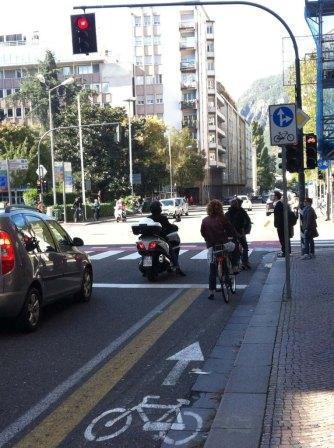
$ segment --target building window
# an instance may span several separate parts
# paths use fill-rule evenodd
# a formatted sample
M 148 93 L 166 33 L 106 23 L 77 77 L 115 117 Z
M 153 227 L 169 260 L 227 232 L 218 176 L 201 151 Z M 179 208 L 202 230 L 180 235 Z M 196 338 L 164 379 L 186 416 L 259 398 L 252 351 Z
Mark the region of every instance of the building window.
M 7 109 L 7 116 L 8 118 L 12 118 L 13 116 L 13 110 L 14 109 L 11 108 Z
M 143 85 L 144 83 L 144 77 L 142 76 L 136 76 L 135 81 L 136 79 L 136 85 Z
M 146 102 L 148 105 L 153 104 L 154 104 L 154 95 L 147 95 L 146 98 Z
M 136 27 L 140 27 L 141 25 L 141 17 L 139 16 L 135 16 L 135 25 Z
M 152 37 L 150 36 L 145 36 L 144 39 L 144 45 L 152 45 Z
M 210 143 L 214 143 L 216 142 L 216 138 L 215 134 L 211 134 L 210 132 L 209 137 L 209 141 Z
M 162 84 L 162 74 L 158 74 L 154 76 L 154 84 Z
M 76 67 L 78 75 L 79 74 L 91 74 L 92 72 L 92 66 L 90 65 L 81 65 Z
M 16 107 L 16 117 L 20 117 L 18 118 L 22 117 L 22 110 L 19 106 L 17 109 Z
M 154 62 L 156 65 L 161 65 L 161 55 L 155 55 Z
M 19 79 L 22 77 L 22 73 L 21 69 L 16 69 L 15 72 L 15 77 Z
M 209 89 L 213 89 L 215 88 L 215 84 L 214 79 L 208 79 L 208 87 Z
M 68 66 L 64 66 L 66 67 L 62 67 L 62 72 L 63 76 L 68 76 L 72 75 L 73 71 L 72 72 L 72 67 Z
M 183 98 L 184 101 L 194 101 L 196 98 L 196 91 L 192 91 L 184 93 Z
M 142 37 L 135 37 L 135 46 L 141 46 L 142 44 Z
M 159 119 L 163 119 L 163 113 L 158 113 L 157 116 Z
M 4 98 L 4 92 L 1 88 L 0 91 L 0 99 Z
M 213 71 L 215 69 L 214 62 L 215 61 L 208 61 L 207 63 L 207 67 L 209 71 Z
M 16 77 L 15 74 L 16 76 L 16 70 L 4 70 L 4 77 L 7 79 L 12 79 Z
M 24 108 L 24 112 L 25 116 L 29 115 L 30 111 L 30 109 L 28 108 Z
M 145 103 L 145 97 L 143 96 L 138 96 L 137 99 L 137 105 L 144 105 Z
M 212 42 L 208 42 L 207 45 L 207 51 L 210 52 L 214 52 L 214 43 Z
M 154 25 L 160 25 L 160 15 L 153 15 L 153 21 Z
M 215 118 L 214 116 L 210 116 L 208 119 L 208 124 L 211 125 L 215 125 Z
M 151 16 L 147 15 L 145 15 L 144 18 L 144 26 L 150 26 L 151 24 Z
M 92 72 L 95 73 L 99 73 L 100 69 L 99 71 L 99 64 L 93 64 L 92 67 Z
M 146 85 L 152 85 L 154 82 L 154 77 L 150 75 L 146 76 L 145 77 L 145 81 Z
M 91 90 L 96 91 L 94 92 L 100 93 L 100 84 L 92 84 L 91 86 Z
M 103 82 L 102 85 L 102 93 L 109 93 L 109 83 L 105 82 Z
M 10 89 L 6 89 L 6 96 L 10 96 L 12 94 L 12 90 Z
M 161 36 L 155 36 L 153 37 L 154 41 L 154 45 L 160 45 L 161 43 Z
M 213 26 L 214 25 L 211 24 L 207 25 L 207 34 L 213 34 Z
M 162 104 L 163 102 L 163 95 L 161 94 L 156 94 L 156 104 Z
M 135 64 L 138 66 L 142 66 L 143 64 L 143 57 L 141 56 L 136 56 L 135 59 Z

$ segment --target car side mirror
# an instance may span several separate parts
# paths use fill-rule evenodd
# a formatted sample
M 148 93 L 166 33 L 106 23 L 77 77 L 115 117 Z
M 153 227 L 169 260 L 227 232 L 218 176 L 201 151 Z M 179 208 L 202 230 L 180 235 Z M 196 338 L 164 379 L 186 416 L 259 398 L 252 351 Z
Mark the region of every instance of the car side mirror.
M 73 247 L 74 246 L 83 246 L 84 244 L 83 240 L 81 238 L 75 237 L 72 240 Z

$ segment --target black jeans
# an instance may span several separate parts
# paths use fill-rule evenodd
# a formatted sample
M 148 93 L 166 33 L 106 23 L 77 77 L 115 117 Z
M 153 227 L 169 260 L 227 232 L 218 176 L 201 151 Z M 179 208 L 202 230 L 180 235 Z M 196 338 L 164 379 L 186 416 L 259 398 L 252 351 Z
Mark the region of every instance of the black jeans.
M 314 241 L 313 237 L 310 236 L 309 237 L 307 232 L 305 232 L 304 241 L 304 254 L 310 255 L 311 254 L 313 255 L 315 250 Z
M 216 287 L 217 269 L 217 265 L 215 261 L 214 263 L 210 263 L 209 280 L 209 290 L 215 291 Z
M 285 254 L 285 243 L 284 228 L 279 227 L 278 229 L 277 227 L 277 232 L 280 244 L 281 244 L 281 248 L 282 254 Z M 291 253 L 291 248 L 290 235 L 289 238 L 289 253 Z
M 242 236 L 238 238 L 240 239 L 239 240 L 241 247 L 242 245 L 242 250 L 241 259 L 243 263 L 248 263 L 248 243 L 246 237 L 247 236 Z

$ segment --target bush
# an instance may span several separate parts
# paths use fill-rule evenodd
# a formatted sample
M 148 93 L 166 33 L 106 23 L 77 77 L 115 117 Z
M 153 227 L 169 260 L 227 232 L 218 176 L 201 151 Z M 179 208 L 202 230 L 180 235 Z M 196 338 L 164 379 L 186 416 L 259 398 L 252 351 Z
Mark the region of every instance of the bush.
M 107 203 L 102 203 L 100 206 L 100 218 L 109 218 L 114 216 L 114 205 Z M 73 222 L 73 216 L 74 212 L 72 207 L 72 203 L 71 205 L 66 205 L 66 209 L 67 219 L 68 222 Z M 87 218 L 88 220 L 93 218 L 93 212 L 92 203 L 88 204 L 86 204 Z M 58 219 L 63 220 L 63 215 L 64 209 L 63 205 L 58 205 L 53 209 L 60 212 L 59 213 L 60 215 Z
M 25 204 L 31 206 L 36 206 L 36 204 L 38 201 L 38 194 L 37 189 L 33 188 L 31 188 L 24 191 L 23 195 L 23 199 Z

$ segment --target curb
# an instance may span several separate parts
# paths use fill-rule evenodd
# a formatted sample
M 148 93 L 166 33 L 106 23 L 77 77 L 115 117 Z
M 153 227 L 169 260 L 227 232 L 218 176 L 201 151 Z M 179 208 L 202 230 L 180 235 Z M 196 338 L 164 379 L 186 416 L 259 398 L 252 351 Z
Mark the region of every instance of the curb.
M 284 260 L 276 260 L 273 264 L 261 293 L 255 310 L 250 318 L 242 343 L 235 358 L 222 398 L 205 444 L 203 448 L 253 448 L 258 447 L 261 438 L 274 349 L 282 302 L 284 283 Z M 251 315 L 241 310 L 246 305 L 240 304 L 230 319 Z M 228 324 L 219 340 L 228 340 Z

